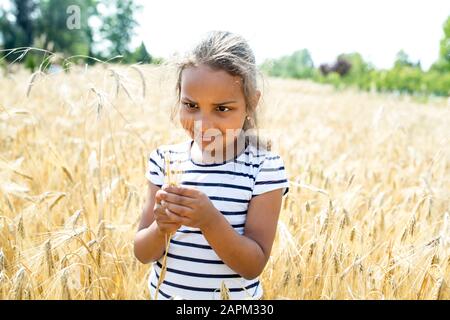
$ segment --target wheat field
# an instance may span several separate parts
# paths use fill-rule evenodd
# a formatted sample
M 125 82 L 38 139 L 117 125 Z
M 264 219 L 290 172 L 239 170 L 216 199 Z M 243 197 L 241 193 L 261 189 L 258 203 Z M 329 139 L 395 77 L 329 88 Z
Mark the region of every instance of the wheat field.
M 271 258 L 262 276 L 266 299 L 450 299 L 450 100 L 434 99 L 426 103 L 390 94 L 364 93 L 349 89 L 341 91 L 311 82 L 265 78 L 263 91 L 264 99 L 260 106 L 260 127 L 279 136 L 274 147 L 284 159 L 291 187 L 283 202 L 280 220 Z M 139 222 L 147 186 L 145 176 L 147 156 L 157 145 L 184 141 L 185 133 L 168 118 L 174 99 L 174 73 L 163 67 L 98 65 L 94 67 L 73 67 L 68 73 L 32 75 L 21 69 L 0 79 L 0 299 L 150 299 L 146 283 L 150 267 L 137 262 L 133 253 L 133 241 Z

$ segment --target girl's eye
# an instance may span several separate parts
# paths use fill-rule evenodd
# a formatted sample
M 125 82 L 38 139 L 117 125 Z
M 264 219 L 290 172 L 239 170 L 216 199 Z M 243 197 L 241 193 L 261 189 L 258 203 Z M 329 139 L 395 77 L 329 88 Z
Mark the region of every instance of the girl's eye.
M 188 109 L 195 109 L 196 107 L 197 106 L 193 103 L 184 102 L 183 105 Z
M 226 112 L 230 110 L 231 109 L 225 106 L 219 106 L 217 107 L 218 111 L 222 112 Z M 227 110 L 224 110 L 225 109 Z

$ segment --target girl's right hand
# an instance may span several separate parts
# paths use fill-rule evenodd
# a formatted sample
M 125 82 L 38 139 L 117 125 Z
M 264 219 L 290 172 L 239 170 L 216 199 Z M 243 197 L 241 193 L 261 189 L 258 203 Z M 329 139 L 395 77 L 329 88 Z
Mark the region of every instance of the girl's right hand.
M 155 204 L 154 211 L 153 211 L 158 228 L 162 233 L 167 234 L 171 234 L 175 232 L 179 229 L 181 225 L 170 220 L 165 211 L 165 208 L 159 204 Z
M 171 221 L 165 211 L 166 209 L 165 207 L 161 205 L 161 199 L 159 196 L 158 191 L 156 194 L 156 200 L 155 205 L 153 209 L 154 216 L 159 230 L 163 233 L 166 234 L 171 234 L 177 231 L 181 226 L 181 224 Z

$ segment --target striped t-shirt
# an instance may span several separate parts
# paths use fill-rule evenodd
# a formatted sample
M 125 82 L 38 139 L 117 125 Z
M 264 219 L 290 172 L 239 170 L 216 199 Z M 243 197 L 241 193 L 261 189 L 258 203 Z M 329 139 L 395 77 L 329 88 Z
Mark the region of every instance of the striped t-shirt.
M 283 159 L 272 151 L 259 151 L 251 144 L 247 144 L 245 150 L 236 157 L 221 163 L 207 164 L 198 163 L 191 158 L 190 150 L 195 140 L 191 139 L 183 143 L 168 145 L 163 145 L 151 152 L 147 162 L 148 168 L 145 174 L 147 180 L 160 187 L 164 184 L 165 166 L 164 156 L 168 150 L 172 164 L 176 162 L 182 172 L 180 181 L 181 185 L 197 188 L 206 194 L 214 205 L 225 217 L 238 234 L 244 234 L 247 210 L 250 202 L 253 197 L 282 187 L 284 196 L 290 190 Z M 220 299 L 220 288 L 224 282 L 229 291 L 230 299 L 259 299 L 263 293 L 262 287 L 258 278 L 247 280 L 239 275 L 222 261 L 211 247 L 199 229 L 185 226 L 181 226 L 172 237 L 166 260 L 166 272 L 164 280 L 159 289 L 158 299 L 170 299 L 174 298 L 207 300 L 212 299 Z M 151 296 L 154 299 L 162 264 L 162 259 L 153 263 L 148 283 Z

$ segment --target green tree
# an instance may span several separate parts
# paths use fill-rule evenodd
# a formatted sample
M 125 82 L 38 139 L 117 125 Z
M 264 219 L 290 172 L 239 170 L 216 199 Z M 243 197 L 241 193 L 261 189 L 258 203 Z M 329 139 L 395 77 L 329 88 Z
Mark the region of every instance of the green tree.
M 88 23 L 89 19 L 98 14 L 97 9 L 98 0 L 13 0 L 8 11 L 0 9 L 0 41 L 4 48 L 12 49 L 20 47 L 34 47 L 48 50 L 52 52 L 62 52 L 65 56 L 80 55 L 86 55 L 93 56 L 94 30 Z M 40 65 L 46 55 L 41 52 L 31 50 L 21 60 L 27 68 L 33 70 Z M 22 52 L 18 50 L 17 54 L 8 55 L 8 61 L 14 61 Z M 88 58 L 88 62 L 93 61 Z
M 91 46 L 89 34 L 88 15 L 87 16 L 89 6 L 92 4 L 92 1 L 80 0 L 40 0 L 40 17 L 38 25 L 38 30 L 39 34 L 44 36 L 44 48 L 54 52 L 61 52 L 68 56 L 77 55 L 88 55 Z M 70 26 L 70 22 L 72 18 L 79 19 L 79 23 Z M 78 12 L 71 12 L 69 8 L 79 8 Z
M 294 52 L 292 55 L 284 56 L 278 59 L 267 60 L 262 64 L 261 69 L 268 73 L 268 74 L 272 76 L 276 76 L 294 78 L 309 78 L 313 75 L 314 69 L 313 71 L 314 66 L 313 61 L 309 52 L 307 49 L 303 49 Z
M 104 0 L 105 6 L 113 8 L 113 12 L 102 19 L 101 35 L 109 42 L 108 47 L 109 56 L 121 55 L 125 57 L 130 54 L 130 50 L 129 46 L 135 33 L 134 29 L 138 24 L 134 16 L 135 12 L 142 9 L 142 5 L 138 5 L 132 0 Z
M 94 50 L 95 40 L 95 35 L 99 35 L 99 30 L 95 29 L 90 22 L 94 17 L 95 17 L 99 18 L 99 14 L 98 9 L 99 0 L 85 0 L 86 4 L 87 24 L 88 24 L 86 32 L 87 37 L 89 46 L 88 51 L 88 56 L 90 57 L 94 57 L 101 58 L 96 55 L 96 54 Z M 94 60 L 88 58 L 87 62 L 91 64 L 95 62 Z
M 416 67 L 420 68 L 420 61 L 416 62 L 418 63 L 413 63 L 410 59 L 408 55 L 404 50 L 401 50 L 397 53 L 396 58 L 396 59 L 394 63 L 394 68 L 399 67 Z
M 32 46 L 36 20 L 35 16 L 37 5 L 34 0 L 15 0 L 10 2 L 11 6 L 9 13 L 4 9 L 0 8 L 0 37 L 4 47 L 10 49 L 18 47 L 28 47 Z
M 126 62 L 131 63 L 139 62 L 144 63 L 152 63 L 152 57 L 148 52 L 144 43 L 142 41 L 141 44 L 131 55 L 129 55 L 130 58 L 126 60 Z
M 20 32 L 15 22 L 14 17 L 11 13 L 0 7 L 0 37 L 1 43 L 3 48 L 8 49 L 16 47 L 17 40 L 17 36 Z
M 303 49 L 293 53 L 291 57 L 288 62 L 287 67 L 292 69 L 293 76 L 297 78 L 308 78 L 312 75 L 312 71 L 314 67 L 313 61 L 311 57 L 310 53 L 307 49 Z
M 33 16 L 37 8 L 37 3 L 33 0 L 14 0 L 13 2 L 15 10 L 16 22 L 17 25 L 20 29 L 22 33 L 23 37 L 23 41 L 24 41 L 22 46 L 28 47 L 32 45 L 33 43 L 35 19 Z
M 371 64 L 365 61 L 360 53 L 356 52 L 341 54 L 336 59 L 343 59 L 348 62 L 349 62 L 351 66 L 349 72 L 342 78 L 342 82 L 343 81 L 349 84 L 362 84 L 368 80 L 368 75 L 370 71 L 375 68 Z
M 439 59 L 432 65 L 431 70 L 439 72 L 450 72 L 450 15 L 446 20 L 443 25 L 443 32 L 444 34 L 440 42 Z

